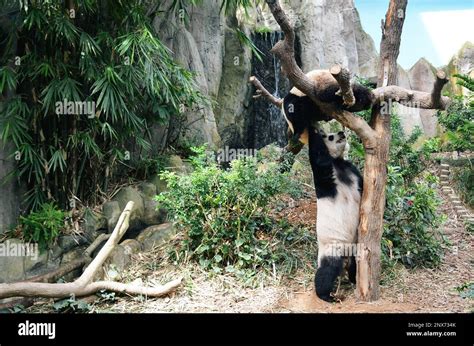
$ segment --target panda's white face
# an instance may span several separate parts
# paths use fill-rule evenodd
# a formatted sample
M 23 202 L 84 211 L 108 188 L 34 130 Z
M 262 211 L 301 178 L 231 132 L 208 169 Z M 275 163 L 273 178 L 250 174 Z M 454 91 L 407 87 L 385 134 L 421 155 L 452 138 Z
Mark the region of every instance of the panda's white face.
M 345 132 L 341 131 L 337 133 L 331 133 L 327 134 L 320 130 L 320 133 L 326 146 L 331 157 L 335 158 L 339 158 L 343 157 L 344 152 L 346 144 L 346 139 Z

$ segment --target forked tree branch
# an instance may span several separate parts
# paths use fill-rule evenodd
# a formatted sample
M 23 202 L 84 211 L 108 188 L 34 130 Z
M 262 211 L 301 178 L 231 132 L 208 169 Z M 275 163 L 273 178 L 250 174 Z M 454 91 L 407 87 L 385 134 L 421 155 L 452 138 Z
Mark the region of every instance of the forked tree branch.
M 103 289 L 118 292 L 132 294 L 140 294 L 154 297 L 158 297 L 171 292 L 179 286 L 181 282 L 181 278 L 172 281 L 162 286 L 156 287 L 145 287 L 133 284 L 126 284 L 109 281 L 104 281 L 92 282 L 95 275 L 125 233 L 128 228 L 130 215 L 133 208 L 134 202 L 128 202 L 119 219 L 112 233 L 106 243 L 99 252 L 83 273 L 76 281 L 69 283 L 18 282 L 16 283 L 0 284 L 0 298 L 17 297 L 43 297 L 56 298 L 67 297 L 71 295 L 78 296 L 86 296 Z
M 446 74 L 442 71 L 438 71 L 436 80 L 434 86 L 433 91 L 430 93 L 406 89 L 398 86 L 389 86 L 377 88 L 372 91 L 375 97 L 376 103 L 394 101 L 408 107 L 427 109 L 436 109 L 445 110 L 451 101 L 449 97 L 445 96 L 441 96 L 441 91 L 443 87 L 447 82 L 447 78 L 445 79 L 439 77 Z
M 281 98 L 277 98 L 270 93 L 261 83 L 255 76 L 250 76 L 249 81 L 255 86 L 257 94 L 253 96 L 253 98 L 257 98 L 263 96 L 269 101 L 273 104 L 279 108 L 282 106 L 283 101 Z

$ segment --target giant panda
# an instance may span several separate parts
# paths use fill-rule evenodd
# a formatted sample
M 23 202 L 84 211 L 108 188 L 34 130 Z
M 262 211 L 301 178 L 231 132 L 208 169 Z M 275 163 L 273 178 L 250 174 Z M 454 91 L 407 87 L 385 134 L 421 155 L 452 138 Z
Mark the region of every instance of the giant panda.
M 346 137 L 344 132 L 326 134 L 311 125 L 308 130 L 309 152 L 310 163 L 312 168 L 317 200 L 317 218 L 316 227 L 318 246 L 318 266 L 315 277 L 315 290 L 318 297 L 326 301 L 333 301 L 331 294 L 336 280 L 342 272 L 345 258 L 348 263 L 348 275 L 351 282 L 356 283 L 356 264 L 353 252 L 349 253 L 344 250 L 354 250 L 357 240 L 357 232 L 359 221 L 359 209 L 363 183 L 361 175 L 357 168 L 350 162 L 343 159 L 343 155 L 346 142 Z
M 309 125 L 315 121 L 326 121 L 331 120 L 331 117 L 325 115 L 311 99 L 294 86 L 284 98 L 282 104 L 282 113 L 289 127 L 290 141 L 295 142 L 299 141 L 304 144 L 308 144 L 308 135 L 307 130 Z M 356 101 L 354 105 L 350 107 L 344 107 L 342 96 L 338 95 L 339 85 L 332 75 L 328 70 L 312 70 L 305 75 L 317 86 L 317 97 L 323 102 L 330 103 L 348 111 L 355 112 L 367 109 L 373 104 L 373 94 L 369 89 L 357 83 L 353 83 L 352 88 Z

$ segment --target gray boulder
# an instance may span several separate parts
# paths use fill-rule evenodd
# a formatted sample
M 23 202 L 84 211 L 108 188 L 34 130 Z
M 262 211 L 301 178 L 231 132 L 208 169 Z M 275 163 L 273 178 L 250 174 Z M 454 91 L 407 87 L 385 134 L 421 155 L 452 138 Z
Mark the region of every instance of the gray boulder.
M 103 204 L 103 213 L 107 220 L 107 225 L 108 233 L 111 233 L 115 227 L 119 219 L 121 212 L 120 206 L 118 201 L 109 201 Z
M 135 230 L 140 229 L 143 225 L 144 206 L 144 202 L 142 197 L 138 190 L 133 187 L 129 186 L 121 189 L 113 199 L 118 202 L 121 212 L 122 212 L 126 205 L 130 201 L 134 201 L 134 207 L 130 217 L 130 221 L 129 230 Z
M 89 241 L 93 241 L 100 233 L 100 231 L 104 231 L 107 230 L 107 220 L 102 213 L 98 213 L 89 209 L 85 211 L 83 218 L 84 222 L 83 226 L 85 231 L 84 234 Z
M 164 223 L 164 224 L 147 227 L 146 229 L 141 232 L 137 238 L 137 241 L 141 242 L 145 251 L 151 250 L 154 246 L 158 246 L 164 243 L 170 239 L 176 232 L 176 230 L 172 223 Z
M 104 272 L 103 274 L 105 279 L 109 280 L 116 281 L 120 279 L 124 271 L 129 265 L 131 261 L 131 254 L 127 251 L 125 247 L 120 244 L 118 244 L 112 251 L 111 253 L 104 263 L 103 268 Z

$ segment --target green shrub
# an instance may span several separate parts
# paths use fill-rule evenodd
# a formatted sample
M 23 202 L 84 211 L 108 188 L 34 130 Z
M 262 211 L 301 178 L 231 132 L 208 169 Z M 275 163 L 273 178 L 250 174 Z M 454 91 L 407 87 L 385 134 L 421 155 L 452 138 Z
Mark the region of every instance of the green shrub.
M 386 194 L 386 204 L 384 216 L 384 231 L 382 241 L 382 260 L 384 271 L 393 271 L 397 262 L 402 263 L 406 266 L 435 266 L 440 263 L 442 252 L 441 241 L 434 235 L 443 218 L 437 212 L 440 201 L 436 194 L 436 178 L 428 174 L 420 178 L 420 174 L 426 169 L 426 161 L 422 159 L 432 150 L 436 149 L 437 141 L 432 141 L 417 151 L 413 146 L 421 134 L 420 129 L 415 129 L 409 137 L 404 134 L 399 117 L 393 113 L 391 119 L 392 135 L 390 148 Z M 364 151 L 359 139 L 351 135 L 350 140 L 350 159 L 362 169 L 364 160 Z M 361 114 L 365 117 L 369 114 Z
M 386 262 L 393 261 L 399 261 L 409 267 L 422 266 L 431 267 L 436 266 L 441 262 L 442 248 L 440 239 L 436 237 L 436 231 L 444 218 L 438 214 L 437 209 L 441 202 L 436 193 L 435 186 L 437 178 L 430 174 L 425 175 L 421 181 L 406 184 L 399 168 L 389 166 L 388 183 L 386 194 L 387 199 L 384 217 L 384 228 L 382 250 Z
M 470 97 L 465 98 L 460 96 L 454 98 L 452 103 L 448 107 L 446 111 L 438 111 L 438 121 L 446 130 L 446 137 L 448 141 L 445 146 L 447 150 L 455 150 L 459 151 L 474 150 L 474 105 Z
M 455 187 L 457 191 L 465 203 L 467 204 L 472 208 L 474 208 L 474 168 L 472 164 L 468 166 L 456 168 L 453 168 L 453 179 Z
M 88 204 L 97 203 L 97 189 L 107 190 L 109 182 L 130 177 L 138 160 L 150 158 L 152 151 L 150 128 L 157 123 L 167 124 L 172 117 L 177 128 L 183 121 L 183 112 L 209 103 L 196 86 L 194 75 L 174 61 L 171 53 L 154 31 L 151 16 L 147 15 L 148 7 L 142 0 L 115 1 L 110 9 L 104 10 L 104 2 L 95 0 L 65 2 L 61 0 L 37 1 L 24 1 L 0 0 L 2 15 L 12 13 L 10 27 L 1 33 L 0 48 L 0 95 L 15 95 L 3 100 L 0 109 L 0 146 L 10 142 L 19 156 L 14 174 L 20 177 L 27 192 L 24 203 L 35 210 L 48 199 L 54 200 L 60 207 L 67 208 L 72 194 Z M 60 109 L 63 101 L 89 103 L 87 107 L 68 112 Z M 76 16 L 71 18 L 67 6 L 73 6 Z M 167 17 L 166 9 L 162 8 L 156 14 Z M 14 57 L 21 58 L 21 63 L 12 64 Z M 187 130 L 179 127 L 178 132 Z
M 232 161 L 229 169 L 223 169 L 206 155 L 203 148 L 193 148 L 196 155 L 190 159 L 195 171 L 188 175 L 178 175 L 172 172 L 164 172 L 160 176 L 167 181 L 169 189 L 156 197 L 160 207 L 168 209 L 170 215 L 185 232 L 185 238 L 180 244 L 176 254 L 181 259 L 185 258 L 198 261 L 203 267 L 220 271 L 223 267 L 228 271 L 266 267 L 281 263 L 288 259 L 284 248 L 299 234 L 285 222 L 279 222 L 269 216 L 269 203 L 277 195 L 286 192 L 299 192 L 296 183 L 289 179 L 288 173 L 282 173 L 278 164 L 265 162 L 252 157 Z
M 27 217 L 21 216 L 20 219 L 20 225 L 26 240 L 38 243 L 41 250 L 43 250 L 48 248 L 54 241 L 64 227 L 64 223 L 66 212 L 59 209 L 52 203 L 43 203 L 38 210 L 39 211 L 31 212 Z
M 442 150 L 442 146 L 441 139 L 438 137 L 434 137 L 428 139 L 424 141 L 422 145 L 421 150 L 426 158 L 430 158 L 430 154 L 439 152 Z
M 470 282 L 466 282 L 463 284 L 457 287 L 455 287 L 456 290 L 462 298 L 469 299 L 474 299 L 474 281 Z

